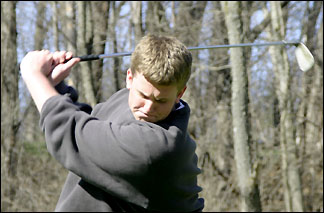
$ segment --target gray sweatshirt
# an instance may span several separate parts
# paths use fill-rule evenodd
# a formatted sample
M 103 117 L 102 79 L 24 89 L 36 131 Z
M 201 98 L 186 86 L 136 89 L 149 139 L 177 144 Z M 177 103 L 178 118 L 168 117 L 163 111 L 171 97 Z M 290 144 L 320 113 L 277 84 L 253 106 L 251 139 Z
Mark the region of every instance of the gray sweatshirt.
M 202 172 L 197 166 L 196 144 L 188 135 L 187 128 L 190 112 L 189 106 L 182 100 L 184 107 L 178 110 L 173 110 L 165 120 L 155 123 L 139 121 L 134 118 L 128 104 L 128 89 L 122 89 L 113 95 L 105 102 L 96 105 L 92 111 L 90 106 L 77 103 L 73 90 L 66 91 L 71 97 L 64 95 L 59 95 L 52 97 L 45 102 L 41 111 L 40 124 L 44 131 L 48 152 L 67 169 L 69 173 L 58 202 L 55 211 L 193 211 L 202 210 L 204 206 L 204 199 L 197 196 L 202 189 L 197 184 L 197 175 Z

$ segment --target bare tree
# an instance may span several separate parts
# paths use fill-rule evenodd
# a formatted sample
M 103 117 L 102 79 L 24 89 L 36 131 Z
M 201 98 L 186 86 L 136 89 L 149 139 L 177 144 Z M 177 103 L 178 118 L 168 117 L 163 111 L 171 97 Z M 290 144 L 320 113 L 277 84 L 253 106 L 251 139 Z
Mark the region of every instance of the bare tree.
M 140 1 L 132 1 L 131 4 L 131 21 L 134 31 L 135 43 L 137 44 L 142 37 L 143 35 L 142 18 L 142 2 Z
M 92 24 L 93 26 L 93 44 L 88 45 L 93 45 L 93 49 L 92 54 L 103 54 L 105 50 L 107 34 L 108 30 L 108 17 L 109 11 L 110 5 L 109 7 L 110 2 L 106 1 L 101 1 L 97 2 L 93 1 L 91 5 L 93 20 Z M 92 82 L 95 93 L 97 103 L 101 101 L 102 91 L 101 85 L 102 85 L 103 64 L 103 60 L 99 60 L 91 63 L 91 68 Z
M 35 30 L 36 30 L 34 38 L 34 49 L 36 50 L 40 50 L 43 48 L 46 35 L 48 29 L 46 26 L 46 9 L 47 2 L 38 2 L 37 5 L 37 14 Z
M 119 16 L 121 9 L 126 2 L 125 1 L 121 2 L 120 2 L 117 6 L 115 1 L 114 0 L 111 4 L 112 9 L 111 26 L 109 29 L 110 29 L 110 33 L 113 45 L 113 48 L 114 52 L 118 52 L 118 40 L 116 30 L 117 23 L 119 19 Z M 116 57 L 112 60 L 114 60 L 114 66 L 113 70 L 114 76 L 114 83 L 115 91 L 117 91 L 121 89 L 120 80 L 120 70 L 121 60 L 117 57 Z
M 209 189 L 203 191 L 203 196 L 213 197 L 206 202 L 206 211 L 226 211 L 228 204 L 226 197 L 238 198 L 236 185 L 231 183 L 235 173 L 233 166 L 233 161 L 228 159 L 234 159 L 233 145 L 231 107 L 231 82 L 232 82 L 229 62 L 228 49 L 209 49 L 208 63 L 201 63 L 198 65 L 202 71 L 198 74 L 202 76 L 205 70 L 208 79 L 208 83 L 201 81 L 201 88 L 205 86 L 206 94 L 201 96 L 201 119 L 200 124 L 202 129 L 200 139 L 204 143 L 198 143 L 198 151 L 200 151 L 200 160 L 203 171 L 204 169 L 203 177 L 209 180 L 205 187 Z M 221 2 L 215 0 L 210 6 L 209 10 L 212 10 L 212 18 L 209 23 L 211 31 L 211 35 L 209 41 L 210 45 L 221 44 L 228 44 L 228 39 L 226 26 L 224 16 L 221 9 Z M 210 196 L 213 194 L 222 194 L 222 196 Z M 209 203 L 215 207 L 210 209 Z M 236 210 L 236 204 L 231 207 Z
M 162 2 L 158 1 L 148 1 L 147 4 L 146 17 L 145 24 L 146 28 L 146 32 L 150 33 L 154 33 L 161 34 L 170 33 L 170 27 L 165 15 L 165 9 Z
M 304 41 L 309 50 L 314 54 L 316 65 L 310 70 L 302 75 L 301 102 L 300 106 L 298 110 L 297 119 L 298 122 L 296 136 L 297 134 L 296 143 L 299 147 L 299 160 L 302 174 L 310 174 L 312 185 L 315 185 L 315 172 L 316 158 L 308 156 L 315 156 L 313 150 L 317 150 L 318 144 L 320 144 L 321 134 L 321 129 L 323 126 L 323 118 L 317 115 L 323 111 L 323 104 L 321 100 L 323 88 L 322 79 L 323 81 L 323 56 L 322 52 L 323 42 L 323 20 L 321 20 L 321 26 L 317 33 L 316 30 L 316 24 L 322 8 L 322 2 L 316 0 L 311 7 L 311 2 L 307 2 L 307 9 L 305 13 L 305 20 L 303 24 L 303 32 L 300 36 L 308 38 Z M 312 192 L 309 199 L 304 199 L 305 206 L 314 206 L 312 205 L 315 195 L 313 194 L 314 190 L 311 190 Z M 315 211 L 314 209 L 310 209 L 310 211 Z
M 18 95 L 19 91 L 18 86 L 18 82 L 19 78 L 18 74 L 19 70 L 17 64 L 17 45 L 16 38 L 17 40 L 16 23 L 16 1 L 8 1 L 4 2 L 1 2 L 1 73 L 1 117 L 2 115 L 1 122 L 1 143 L 5 149 L 0 151 L 2 156 L 2 152 L 6 153 L 5 164 L 6 176 L 12 180 L 11 184 L 6 195 L 9 196 L 10 201 L 14 200 L 16 194 L 18 182 L 17 176 L 18 156 L 19 155 L 18 144 L 19 113 L 19 99 Z
M 62 19 L 61 23 L 65 23 L 62 26 L 63 33 L 62 31 L 64 45 L 67 51 L 71 51 L 72 53 L 77 54 L 77 45 L 76 43 L 77 39 L 76 14 L 75 1 L 66 1 L 61 3 L 62 7 L 64 10 Z M 68 78 L 69 85 L 73 86 L 78 89 L 77 90 L 81 89 L 79 85 L 80 85 L 80 77 L 79 72 L 77 69 L 80 67 L 75 67 L 73 68 L 72 68 L 70 76 Z
M 59 20 L 58 16 L 59 16 L 57 7 L 57 3 L 58 2 L 54 1 L 52 3 L 51 1 L 53 13 L 52 19 L 53 29 L 53 34 L 54 38 L 53 38 L 55 50 L 59 51 L 57 50 L 61 49 L 59 47 L 59 31 L 58 27 L 59 23 L 58 18 Z
M 178 11 L 175 18 L 175 25 L 173 28 L 173 35 L 181 40 L 185 45 L 190 46 L 197 46 L 199 42 L 199 38 L 201 34 L 201 31 L 204 13 L 207 3 L 206 1 L 199 1 L 195 2 L 185 1 L 178 2 L 179 6 Z M 196 84 L 196 79 L 200 79 L 200 75 L 195 75 L 195 66 L 192 70 L 193 75 L 188 82 L 188 88 L 185 94 L 191 107 L 192 111 L 191 123 L 189 125 L 189 131 L 194 137 L 199 137 L 201 128 L 199 128 L 201 121 L 201 108 L 200 103 L 202 102 L 196 97 L 200 97 L 200 90 Z M 198 61 L 198 51 L 192 53 L 193 60 L 194 62 Z
M 87 29 L 86 26 L 86 22 L 87 18 L 86 14 L 87 4 L 90 2 L 81 1 L 77 3 L 78 15 L 77 22 L 78 20 L 77 41 L 77 46 L 78 54 L 82 54 L 83 55 L 88 53 L 87 49 L 86 36 Z M 80 63 L 80 65 L 82 80 L 83 89 L 82 93 L 79 94 L 83 94 L 87 102 L 92 106 L 93 106 L 97 103 L 96 100 L 92 83 L 91 75 L 91 71 L 88 62 L 83 62 L 85 63 Z
M 261 211 L 261 205 L 257 179 L 257 171 L 252 166 L 250 148 L 251 141 L 248 102 L 248 81 L 246 59 L 243 49 L 239 48 L 231 49 L 230 53 L 232 80 L 233 78 L 232 87 L 232 105 L 233 125 L 234 143 L 235 159 L 238 177 L 238 183 L 241 194 L 241 211 Z M 237 2 L 222 2 L 222 8 L 224 12 L 226 24 L 228 31 L 229 42 L 233 44 L 237 43 L 241 43 L 245 40 L 242 34 L 241 7 L 241 3 Z
M 285 203 L 287 211 L 303 211 L 303 203 L 300 176 L 296 150 L 296 146 L 293 135 L 294 130 L 292 118 L 292 107 L 291 92 L 290 88 L 291 84 L 291 72 L 289 68 L 288 56 L 285 50 L 281 45 L 277 47 L 270 47 L 273 64 L 277 81 L 277 85 L 276 92 L 279 100 L 280 122 L 280 140 L 282 156 L 282 172 L 285 189 Z M 271 2 L 271 37 L 275 40 L 281 40 L 285 38 L 285 23 L 283 17 L 283 13 L 279 2 Z

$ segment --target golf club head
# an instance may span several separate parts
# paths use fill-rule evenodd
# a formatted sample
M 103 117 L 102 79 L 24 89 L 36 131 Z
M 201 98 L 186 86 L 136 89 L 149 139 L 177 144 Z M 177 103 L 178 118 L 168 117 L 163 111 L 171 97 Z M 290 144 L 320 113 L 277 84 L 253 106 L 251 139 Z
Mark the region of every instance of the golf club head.
M 313 66 L 315 61 L 313 56 L 309 50 L 303 43 L 299 43 L 296 48 L 295 53 L 295 54 L 299 68 L 303 71 L 306 72 Z

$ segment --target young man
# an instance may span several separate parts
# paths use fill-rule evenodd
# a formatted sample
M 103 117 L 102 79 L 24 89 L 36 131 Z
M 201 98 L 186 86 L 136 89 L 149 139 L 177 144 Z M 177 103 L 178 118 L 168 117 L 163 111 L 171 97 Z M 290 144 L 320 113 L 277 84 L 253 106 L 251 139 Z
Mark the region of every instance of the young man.
M 74 89 L 65 85 L 62 80 L 69 75 L 69 69 L 78 62 L 79 58 L 72 58 L 72 54 L 68 52 L 33 51 L 27 54 L 21 64 L 21 73 L 26 84 L 40 113 L 40 124 L 45 134 L 46 142 L 48 150 L 69 172 L 68 176 L 55 210 L 61 211 L 201 211 L 204 206 L 204 200 L 197 195 L 202 189 L 197 184 L 197 175 L 201 173 L 197 165 L 196 144 L 188 135 L 187 128 L 190 112 L 189 106 L 181 98 L 186 88 L 186 84 L 190 76 L 192 60 L 191 54 L 184 45 L 174 38 L 150 35 L 144 37 L 136 47 L 131 59 L 131 67 L 127 72 L 126 82 L 128 87 L 118 91 L 105 102 L 96 105 L 93 110 L 88 105 L 77 103 L 77 94 Z

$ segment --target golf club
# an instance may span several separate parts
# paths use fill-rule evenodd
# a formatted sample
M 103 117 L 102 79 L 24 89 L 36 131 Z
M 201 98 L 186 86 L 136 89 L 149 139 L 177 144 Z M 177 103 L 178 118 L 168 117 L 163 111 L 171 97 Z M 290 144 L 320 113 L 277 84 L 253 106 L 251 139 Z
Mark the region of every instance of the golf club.
M 305 72 L 309 70 L 314 64 L 314 58 L 313 56 L 306 46 L 301 42 L 296 42 L 276 41 L 278 42 L 256 43 L 245 43 L 241 44 L 223 45 L 202 46 L 194 47 L 189 47 L 186 49 L 191 50 L 211 49 L 222 48 L 234 48 L 241 47 L 262 46 L 269 46 L 282 45 L 289 46 L 293 45 L 296 46 L 295 54 L 298 65 L 301 70 Z M 122 53 L 103 54 L 93 55 L 76 56 L 73 58 L 80 58 L 82 62 L 83 61 L 88 61 L 101 59 L 108 58 L 120 57 L 129 56 L 133 53 L 131 52 L 124 52 Z

